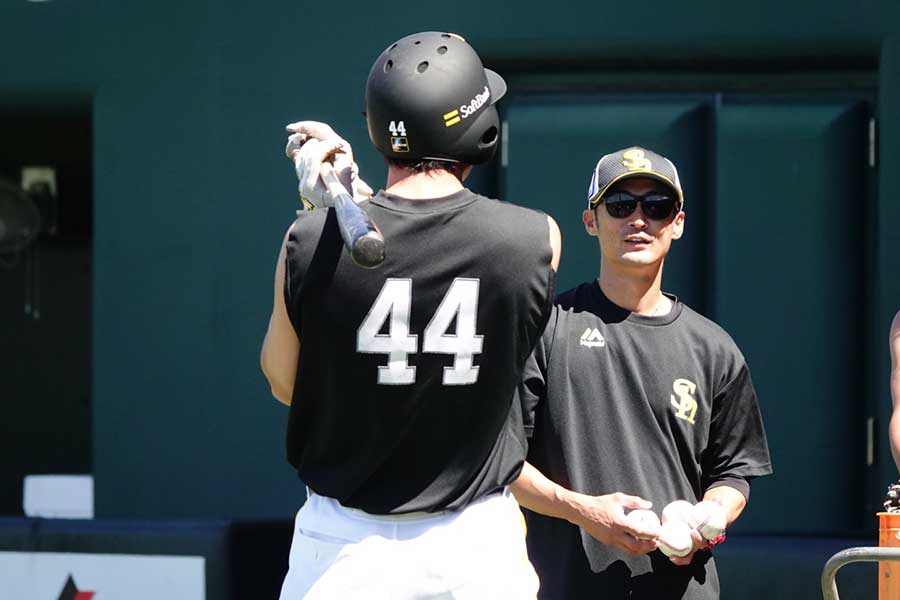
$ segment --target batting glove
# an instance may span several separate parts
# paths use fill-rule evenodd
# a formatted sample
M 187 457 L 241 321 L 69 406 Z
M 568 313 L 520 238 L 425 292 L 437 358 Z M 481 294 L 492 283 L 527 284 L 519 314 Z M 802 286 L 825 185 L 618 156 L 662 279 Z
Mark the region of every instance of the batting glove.
M 285 126 L 290 133 L 285 151 L 287 156 L 293 161 L 298 181 L 298 190 L 306 208 L 332 206 L 333 199 L 320 176 L 322 165 L 326 160 L 333 163 L 335 171 L 347 190 L 351 190 L 355 201 L 360 203 L 372 196 L 373 191 L 365 182 L 358 177 L 358 167 L 353 159 L 352 148 L 348 142 L 336 134 L 330 126 L 324 123 L 312 121 L 301 121 Z

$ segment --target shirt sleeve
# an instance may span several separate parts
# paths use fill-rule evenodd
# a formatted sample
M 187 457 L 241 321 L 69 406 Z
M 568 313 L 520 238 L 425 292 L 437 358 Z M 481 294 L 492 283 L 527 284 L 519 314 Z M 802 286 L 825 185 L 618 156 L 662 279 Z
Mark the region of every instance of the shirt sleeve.
M 738 476 L 729 476 L 713 482 L 706 488 L 704 492 L 714 488 L 726 486 L 736 490 L 744 496 L 745 500 L 749 500 L 750 490 L 750 485 L 748 479 Z
M 742 364 L 737 374 L 714 398 L 709 441 L 706 449 L 701 456 L 702 486 L 704 490 L 721 485 L 731 485 L 740 490 L 743 486 L 732 485 L 742 480 L 746 482 L 751 478 L 773 473 L 764 427 L 757 398 L 747 366 Z M 749 495 L 749 484 L 747 484 L 745 496 Z

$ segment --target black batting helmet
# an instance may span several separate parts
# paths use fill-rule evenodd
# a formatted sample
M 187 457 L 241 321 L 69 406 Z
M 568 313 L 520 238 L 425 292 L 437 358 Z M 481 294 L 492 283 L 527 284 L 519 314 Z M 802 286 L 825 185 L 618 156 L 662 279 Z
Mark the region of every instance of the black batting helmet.
M 366 114 L 370 138 L 378 150 L 388 158 L 416 160 L 433 159 L 472 164 L 484 163 L 494 155 L 499 138 L 499 118 L 493 104 L 506 93 L 506 84 L 498 74 L 485 68 L 473 48 L 458 35 L 439 32 L 422 32 L 405 37 L 388 47 L 375 62 L 368 77 L 366 89 Z

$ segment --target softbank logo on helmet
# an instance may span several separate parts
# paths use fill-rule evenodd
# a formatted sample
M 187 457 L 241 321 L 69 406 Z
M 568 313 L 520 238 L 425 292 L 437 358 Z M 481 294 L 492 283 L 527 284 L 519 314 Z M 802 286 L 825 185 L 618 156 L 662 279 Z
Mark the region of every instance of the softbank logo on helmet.
M 460 113 L 463 119 L 465 119 L 483 106 L 490 99 L 490 89 L 486 85 L 482 93 L 478 94 L 472 99 L 468 105 L 464 105 L 460 107 Z
M 487 103 L 490 98 L 490 90 L 488 86 L 485 86 L 483 92 L 478 94 L 467 104 L 462 105 L 458 110 L 454 110 L 444 115 L 445 125 L 447 127 L 453 126 L 474 113 Z

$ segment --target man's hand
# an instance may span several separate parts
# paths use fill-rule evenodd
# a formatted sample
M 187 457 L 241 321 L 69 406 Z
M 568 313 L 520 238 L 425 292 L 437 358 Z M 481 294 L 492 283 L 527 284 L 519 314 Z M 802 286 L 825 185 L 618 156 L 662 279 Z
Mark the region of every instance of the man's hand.
M 691 529 L 691 538 L 693 543 L 693 547 L 690 553 L 682 557 L 672 556 L 668 559 L 673 563 L 680 566 L 685 566 L 691 564 L 695 553 L 699 550 L 706 548 L 708 541 L 695 529 Z
M 347 190 L 351 191 L 355 201 L 360 202 L 372 196 L 372 189 L 358 177 L 358 167 L 353 159 L 351 146 L 327 124 L 313 121 L 301 121 L 286 125 L 287 132 L 291 132 L 285 150 L 287 156 L 294 162 L 300 195 L 315 207 L 331 206 L 332 200 L 320 175 L 322 164 L 326 161 L 333 162 L 335 170 Z
M 602 543 L 633 555 L 645 554 L 658 548 L 657 538 L 660 531 L 656 528 L 650 528 L 632 523 L 626 517 L 625 509 L 648 509 L 652 506 L 650 502 L 636 496 L 632 496 L 617 492 L 612 494 L 599 496 L 576 495 L 574 501 L 576 517 L 570 520 Z
M 592 496 L 572 491 L 551 481 L 532 465 L 526 461 L 519 477 L 510 487 L 520 505 L 539 514 L 564 519 L 583 529 L 601 542 L 633 555 L 648 553 L 659 547 L 656 539 L 659 534 L 658 528 L 650 528 L 631 522 L 626 518 L 625 509 L 650 509 L 653 503 L 639 497 L 616 493 L 600 496 Z
M 727 485 L 721 485 L 707 490 L 703 497 L 704 501 L 716 502 L 722 506 L 725 511 L 728 525 L 734 522 L 739 516 L 746 505 L 746 499 L 741 492 Z M 683 557 L 670 557 L 670 561 L 681 566 L 689 565 L 697 551 L 707 548 L 708 542 L 697 529 L 693 529 L 691 535 L 693 542 L 693 548 L 690 554 Z

